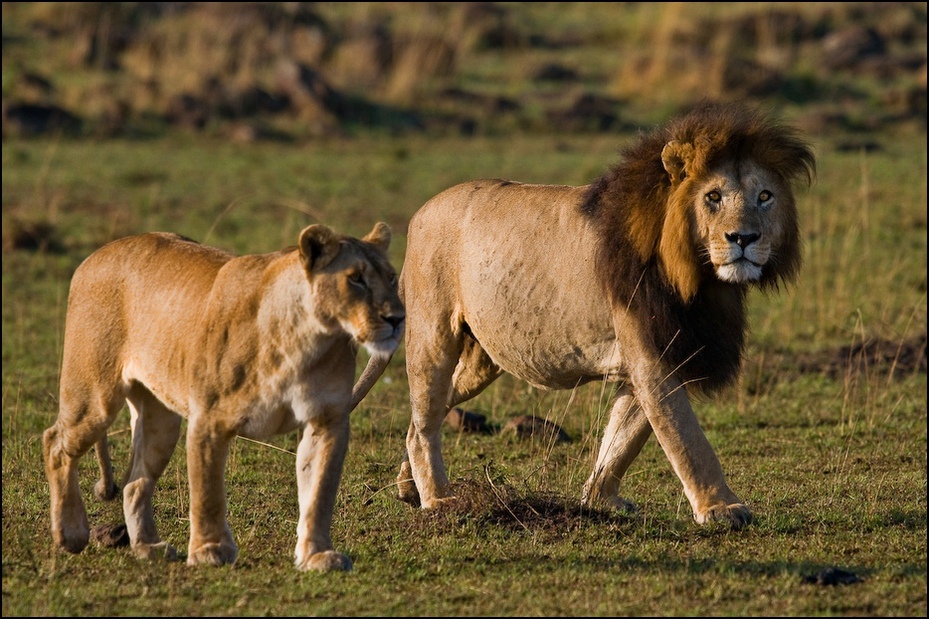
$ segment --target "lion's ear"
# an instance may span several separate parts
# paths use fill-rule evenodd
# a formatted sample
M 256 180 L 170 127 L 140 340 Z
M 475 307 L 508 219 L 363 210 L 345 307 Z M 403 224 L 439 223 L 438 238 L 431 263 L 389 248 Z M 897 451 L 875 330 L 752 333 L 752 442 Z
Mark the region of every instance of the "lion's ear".
M 327 226 L 320 224 L 313 224 L 303 229 L 299 238 L 299 250 L 308 272 L 322 268 L 331 262 L 339 252 L 340 244 L 339 237 Z
M 669 175 L 673 186 L 680 184 L 686 178 L 688 170 L 688 166 L 694 154 L 693 145 L 673 140 L 666 143 L 662 150 L 661 156 L 663 167 Z
M 388 225 L 383 222 L 377 222 L 374 227 L 362 240 L 373 245 L 385 254 L 389 247 L 391 240 L 391 231 Z

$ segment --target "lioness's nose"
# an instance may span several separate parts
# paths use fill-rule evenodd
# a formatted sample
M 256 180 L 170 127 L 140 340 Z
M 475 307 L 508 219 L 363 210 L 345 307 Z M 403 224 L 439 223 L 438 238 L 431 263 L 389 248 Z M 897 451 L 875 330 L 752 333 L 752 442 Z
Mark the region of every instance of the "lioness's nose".
M 405 315 L 383 315 L 382 319 L 396 329 L 405 319 Z
M 760 234 L 756 233 L 740 234 L 742 233 L 727 233 L 726 236 L 727 241 L 734 242 L 744 249 L 746 247 L 756 241 L 760 238 Z

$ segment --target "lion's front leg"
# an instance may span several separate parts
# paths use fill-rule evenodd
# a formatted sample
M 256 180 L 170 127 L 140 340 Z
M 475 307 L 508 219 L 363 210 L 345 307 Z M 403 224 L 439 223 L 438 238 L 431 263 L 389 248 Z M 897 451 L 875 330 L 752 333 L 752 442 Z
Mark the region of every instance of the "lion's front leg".
M 190 417 L 186 442 L 190 491 L 190 535 L 187 565 L 205 564 L 218 566 L 235 562 L 238 550 L 227 520 L 227 506 L 225 490 L 225 469 L 229 444 L 236 434 L 219 424 L 213 422 L 206 416 L 202 414 Z
M 692 509 L 695 520 L 701 524 L 713 521 L 728 522 L 737 527 L 748 524 L 752 519 L 751 511 L 729 488 L 719 460 L 698 422 L 687 396 L 679 380 L 670 376 L 656 385 L 639 377 L 636 386 L 636 394 L 648 417 L 648 421 L 681 482 Z
M 322 415 L 311 420 L 305 428 L 297 450 L 296 467 L 299 507 L 300 512 L 297 529 L 297 542 L 295 550 L 295 565 L 302 570 L 325 571 L 348 571 L 352 569 L 352 562 L 348 557 L 333 550 L 330 533 L 331 523 L 349 437 L 349 416 L 344 410 L 327 415 Z

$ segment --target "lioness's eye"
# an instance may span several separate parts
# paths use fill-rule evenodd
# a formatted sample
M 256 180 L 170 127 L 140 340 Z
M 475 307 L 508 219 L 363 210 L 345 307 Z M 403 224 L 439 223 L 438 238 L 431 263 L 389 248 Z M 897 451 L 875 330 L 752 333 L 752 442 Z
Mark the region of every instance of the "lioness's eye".
M 365 286 L 364 278 L 360 272 L 353 272 L 348 275 L 348 280 L 350 284 L 361 287 Z
M 758 197 L 759 203 L 764 203 L 768 202 L 773 198 L 773 194 L 770 191 L 764 190 L 760 192 Z

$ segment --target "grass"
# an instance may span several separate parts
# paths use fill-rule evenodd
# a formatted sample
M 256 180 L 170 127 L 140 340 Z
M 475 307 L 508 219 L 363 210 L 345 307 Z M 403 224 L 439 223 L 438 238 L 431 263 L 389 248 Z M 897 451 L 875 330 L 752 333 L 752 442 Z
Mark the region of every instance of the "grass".
M 227 473 L 231 525 L 240 547 L 238 564 L 216 569 L 137 561 L 127 550 L 90 546 L 79 556 L 66 555 L 51 548 L 40 436 L 57 414 L 58 365 L 70 274 L 87 254 L 111 238 L 149 229 L 171 230 L 239 252 L 262 252 L 293 243 L 302 225 L 322 220 L 347 233 L 363 234 L 379 219 L 395 228 L 391 257 L 401 267 L 407 220 L 426 199 L 454 182 L 499 175 L 525 181 L 577 184 L 593 180 L 616 160 L 618 136 L 519 136 L 465 139 L 379 138 L 239 146 L 175 138 L 145 142 L 3 141 L 3 333 L 3 615 L 82 616 L 304 615 L 437 616 L 447 615 L 926 616 L 926 373 L 904 359 L 926 333 L 926 135 L 889 140 L 877 152 L 841 152 L 826 140 L 818 144 L 819 182 L 799 195 L 806 260 L 799 283 L 775 296 L 751 296 L 751 333 L 743 381 L 722 398 L 694 405 L 735 491 L 751 505 L 758 520 L 744 531 L 694 525 L 678 481 L 654 439 L 648 443 L 624 482 L 623 494 L 638 503 L 640 514 L 629 516 L 581 510 L 577 498 L 593 463 L 608 403 L 600 385 L 545 394 L 507 376 L 465 406 L 499 426 L 517 414 L 536 414 L 563 426 L 573 442 L 523 441 L 501 434 L 443 434 L 448 474 L 464 499 L 457 505 L 426 514 L 396 500 L 394 484 L 409 418 L 402 348 L 379 384 L 353 415 L 351 442 L 333 522 L 333 542 L 356 563 L 351 574 L 302 574 L 292 567 L 297 512 L 292 433 L 264 443 L 235 441 Z M 155 514 L 163 537 L 186 553 L 188 500 L 183 440 L 156 491 Z M 6 248 L 7 234 L 24 220 L 49 223 L 56 252 Z M 122 521 L 120 502 L 101 503 L 90 497 L 96 467 L 90 455 L 82 461 L 81 482 L 92 525 Z M 863 580 L 850 586 L 820 586 L 803 580 L 830 566 L 853 572 Z M 128 414 L 111 428 L 114 463 L 120 472 L 129 458 Z M 894 345 L 897 363 L 852 349 L 874 339 Z

